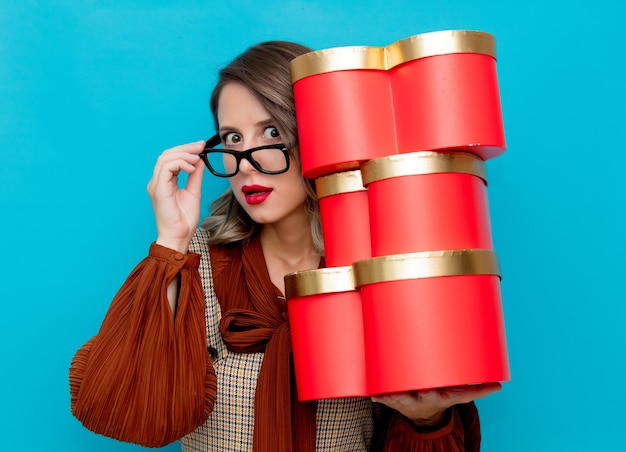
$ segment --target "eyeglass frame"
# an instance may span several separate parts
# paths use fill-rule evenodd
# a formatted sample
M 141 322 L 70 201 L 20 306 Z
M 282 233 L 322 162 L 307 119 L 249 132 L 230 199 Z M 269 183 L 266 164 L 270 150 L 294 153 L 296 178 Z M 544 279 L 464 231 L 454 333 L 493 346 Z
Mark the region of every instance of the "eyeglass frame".
M 288 171 L 290 167 L 290 158 L 288 149 L 286 144 L 280 143 L 260 146 L 241 151 L 226 149 L 219 149 L 214 147 L 222 142 L 218 133 L 207 140 L 204 149 L 199 155 L 211 173 L 216 176 L 225 178 L 232 177 L 239 173 L 241 160 L 245 159 L 257 170 L 263 174 L 276 175 L 284 173 Z M 264 149 L 277 149 L 283 152 L 286 162 L 286 167 L 278 171 L 271 171 L 263 169 L 252 157 L 252 153 Z M 236 169 L 234 173 L 227 175 L 217 173 L 210 164 L 208 159 L 208 155 L 211 151 L 235 156 L 236 162 Z

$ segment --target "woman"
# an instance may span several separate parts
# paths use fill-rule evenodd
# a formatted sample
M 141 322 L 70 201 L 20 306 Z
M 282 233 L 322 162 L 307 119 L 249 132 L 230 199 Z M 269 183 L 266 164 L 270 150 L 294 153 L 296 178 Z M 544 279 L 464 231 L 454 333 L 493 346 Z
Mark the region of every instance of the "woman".
M 73 413 L 90 429 L 111 437 L 155 447 L 181 438 L 184 451 L 253 451 L 479 450 L 480 438 L 478 417 L 473 400 L 499 390 L 499 383 L 367 397 L 298 402 L 290 362 L 290 346 L 283 278 L 286 273 L 317 268 L 324 265 L 319 213 L 312 182 L 301 177 L 294 106 L 288 62 L 311 49 L 294 43 L 272 41 L 254 45 L 223 69 L 210 101 L 218 135 L 207 142 L 190 143 L 167 150 L 158 159 L 148 188 L 155 214 L 158 234 L 147 258 L 133 271 L 113 302 L 98 335 L 79 350 L 70 370 Z M 198 229 L 201 186 L 205 164 L 216 175 L 229 178 L 230 188 L 212 204 L 210 215 Z M 178 188 L 180 171 L 188 173 L 186 188 Z

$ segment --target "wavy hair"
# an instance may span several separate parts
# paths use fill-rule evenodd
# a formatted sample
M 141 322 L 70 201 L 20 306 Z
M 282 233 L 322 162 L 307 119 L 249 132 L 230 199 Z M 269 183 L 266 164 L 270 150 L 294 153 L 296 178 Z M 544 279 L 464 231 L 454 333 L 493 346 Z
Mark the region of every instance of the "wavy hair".
M 210 104 L 216 129 L 219 130 L 217 115 L 219 99 L 222 89 L 228 82 L 239 82 L 245 85 L 258 99 L 275 121 L 286 143 L 292 143 L 290 150 L 300 168 L 300 156 L 297 144 L 297 128 L 294 101 L 289 69 L 289 64 L 291 60 L 313 49 L 296 43 L 284 41 L 266 41 L 251 47 L 237 57 L 220 71 L 217 83 L 211 95 Z M 209 231 L 209 243 L 219 245 L 232 245 L 246 241 L 257 234 L 261 226 L 252 220 L 236 199 L 231 189 L 229 188 L 211 203 L 208 216 L 202 223 L 202 227 Z M 316 250 L 322 254 L 324 249 L 318 202 L 316 197 L 314 181 L 310 179 L 305 179 L 305 189 L 307 196 L 305 203 L 305 210 L 310 219 L 313 242 Z

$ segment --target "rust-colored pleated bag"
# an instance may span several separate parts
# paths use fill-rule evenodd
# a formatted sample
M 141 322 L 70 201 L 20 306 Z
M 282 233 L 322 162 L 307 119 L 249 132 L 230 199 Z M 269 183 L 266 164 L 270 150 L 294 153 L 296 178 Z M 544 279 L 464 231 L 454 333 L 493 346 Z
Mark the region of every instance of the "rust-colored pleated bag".
M 97 335 L 89 341 L 76 353 L 70 368 L 71 410 L 86 428 L 104 436 L 149 447 L 161 447 L 179 439 L 204 423 L 213 407 L 216 393 L 216 378 L 206 344 L 203 289 L 198 271 L 200 255 L 191 253 L 185 255 L 152 243 L 149 255 L 133 271 L 115 297 Z M 176 316 L 173 317 L 167 298 L 167 286 L 180 274 L 180 288 Z

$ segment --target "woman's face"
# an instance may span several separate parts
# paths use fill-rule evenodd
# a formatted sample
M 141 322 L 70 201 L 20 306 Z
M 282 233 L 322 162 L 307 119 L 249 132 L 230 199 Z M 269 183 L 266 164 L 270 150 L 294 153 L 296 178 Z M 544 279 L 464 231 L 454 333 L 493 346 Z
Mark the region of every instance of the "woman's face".
M 274 224 L 291 217 L 305 215 L 304 204 L 306 197 L 304 182 L 299 170 L 297 162 L 290 156 L 290 166 L 287 172 L 276 175 L 270 175 L 259 172 L 245 158 L 240 161 L 238 174 L 229 178 L 231 188 L 237 200 L 252 219 L 259 224 Z M 219 99 L 217 113 L 220 128 L 218 132 L 222 140 L 223 148 L 242 151 L 255 147 L 285 142 L 271 115 L 245 85 L 237 82 L 231 82 L 222 87 Z

